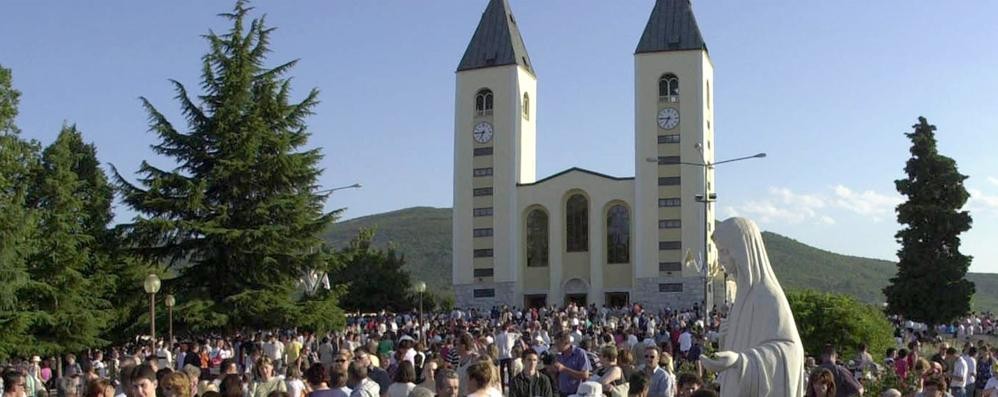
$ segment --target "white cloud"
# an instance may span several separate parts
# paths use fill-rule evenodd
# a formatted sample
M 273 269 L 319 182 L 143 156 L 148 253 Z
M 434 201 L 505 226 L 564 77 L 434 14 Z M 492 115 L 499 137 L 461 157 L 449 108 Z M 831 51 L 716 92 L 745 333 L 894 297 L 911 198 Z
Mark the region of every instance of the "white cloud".
M 857 191 L 840 184 L 831 187 L 827 190 L 811 193 L 801 193 L 786 187 L 769 187 L 767 196 L 738 205 L 725 207 L 728 216 L 744 216 L 753 218 L 762 223 L 833 225 L 837 224 L 836 213 L 840 215 L 844 211 L 858 215 L 874 222 L 880 222 L 886 219 L 892 219 L 896 205 L 902 201 L 901 196 L 896 194 L 890 195 L 879 193 L 873 190 Z
M 900 195 L 896 195 L 888 196 L 871 190 L 867 190 L 862 192 L 856 192 L 842 185 L 836 185 L 833 189 L 834 195 L 832 202 L 834 206 L 853 212 L 859 215 L 869 217 L 875 222 L 879 222 L 893 214 L 896 206 L 903 201 Z
M 990 183 L 996 186 L 998 186 L 998 178 L 991 176 L 990 176 L 986 178 Z
M 809 223 L 830 225 L 835 223 L 834 219 L 818 211 L 826 206 L 826 200 L 818 195 L 799 194 L 785 187 L 771 187 L 769 191 L 769 197 L 761 200 L 750 201 L 738 206 L 730 206 L 725 209 L 730 216 L 738 216 L 743 214 L 762 223 L 779 223 L 792 224 Z
M 993 215 L 998 215 L 998 196 L 990 195 L 981 191 L 982 190 L 972 189 L 967 189 L 970 194 L 970 197 L 965 207 L 972 212 L 980 212 L 989 213 Z

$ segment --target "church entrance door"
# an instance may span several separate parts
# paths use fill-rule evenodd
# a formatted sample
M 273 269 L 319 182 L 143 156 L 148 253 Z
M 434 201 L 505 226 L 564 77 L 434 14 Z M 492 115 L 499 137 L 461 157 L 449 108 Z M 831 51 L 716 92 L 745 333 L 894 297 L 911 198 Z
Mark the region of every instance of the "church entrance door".
M 535 308 L 539 308 L 543 307 L 547 305 L 547 294 L 532 294 L 530 295 L 524 295 L 524 307 L 528 309 Z
M 586 306 L 587 302 L 587 294 L 565 294 L 565 304 L 566 306 L 571 303 L 575 303 L 578 306 Z
M 608 292 L 605 297 L 605 301 L 608 306 L 614 308 L 621 307 L 625 307 L 629 305 L 629 292 Z

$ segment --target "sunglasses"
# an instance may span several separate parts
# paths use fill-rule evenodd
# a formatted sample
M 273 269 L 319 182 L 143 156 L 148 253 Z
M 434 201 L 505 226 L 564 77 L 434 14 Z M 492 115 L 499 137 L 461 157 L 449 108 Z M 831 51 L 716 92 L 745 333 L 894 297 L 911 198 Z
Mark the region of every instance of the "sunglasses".
M 334 362 L 341 363 L 348 361 L 345 359 L 337 359 L 335 360 L 334 361 Z
M 656 358 L 656 356 L 654 355 L 646 355 L 643 357 L 648 358 Z

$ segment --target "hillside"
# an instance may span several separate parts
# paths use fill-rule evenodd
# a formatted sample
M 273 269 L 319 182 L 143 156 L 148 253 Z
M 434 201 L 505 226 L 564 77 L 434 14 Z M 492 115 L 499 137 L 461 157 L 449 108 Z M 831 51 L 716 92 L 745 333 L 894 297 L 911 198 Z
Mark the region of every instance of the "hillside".
M 376 228 L 375 244 L 382 246 L 392 243 L 406 257 L 407 265 L 415 278 L 425 280 L 432 289 L 451 291 L 451 208 L 414 207 L 350 220 L 334 224 L 325 235 L 326 240 L 338 247 L 343 246 L 362 228 Z M 842 255 L 809 246 L 779 234 L 764 232 L 763 236 L 772 265 L 785 289 L 810 289 L 849 294 L 869 303 L 880 303 L 884 301 L 881 291 L 895 272 L 895 263 L 888 261 Z M 998 308 L 998 274 L 969 273 L 968 278 L 978 286 L 973 303 L 975 310 L 993 310 Z

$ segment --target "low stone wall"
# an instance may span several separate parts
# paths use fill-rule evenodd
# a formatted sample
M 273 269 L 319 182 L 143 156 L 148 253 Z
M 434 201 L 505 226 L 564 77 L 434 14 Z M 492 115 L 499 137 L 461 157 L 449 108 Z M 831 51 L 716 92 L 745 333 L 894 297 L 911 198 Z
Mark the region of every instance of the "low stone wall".
M 702 277 L 654 277 L 650 278 L 636 278 L 631 296 L 631 302 L 641 304 L 648 310 L 657 311 L 663 308 L 682 309 L 692 308 L 694 304 L 701 306 L 704 296 L 704 283 Z M 682 286 L 681 292 L 677 290 L 677 284 Z
M 522 306 L 522 302 L 515 301 L 515 283 L 511 282 L 502 282 L 500 283 L 482 283 L 458 285 L 454 285 L 455 297 L 457 307 L 464 308 L 490 309 L 494 306 L 503 304 L 507 304 L 511 306 Z M 494 297 L 475 297 L 475 290 L 487 290 L 490 289 L 494 291 Z

